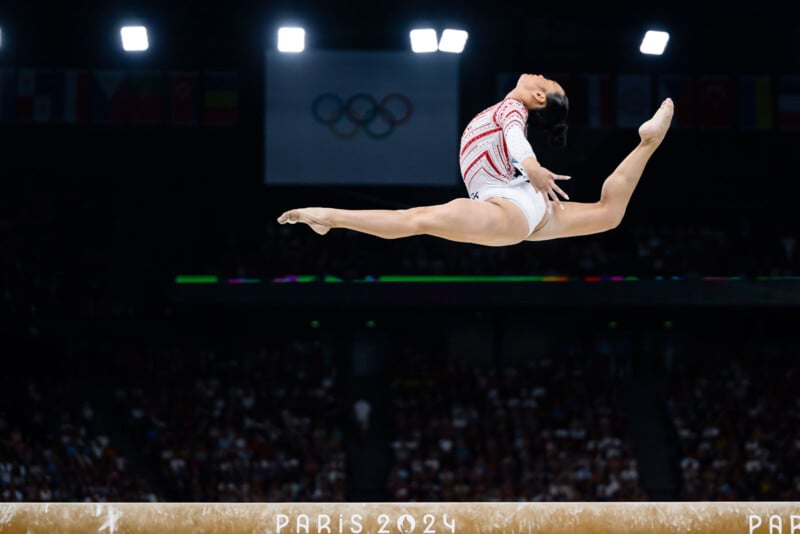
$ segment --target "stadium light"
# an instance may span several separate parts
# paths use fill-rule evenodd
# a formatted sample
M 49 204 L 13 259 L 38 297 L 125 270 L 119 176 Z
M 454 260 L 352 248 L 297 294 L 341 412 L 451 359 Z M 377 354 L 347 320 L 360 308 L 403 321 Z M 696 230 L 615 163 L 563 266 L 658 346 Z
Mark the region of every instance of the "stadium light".
M 3 44 L 3 32 L 1 26 L 0 28 L 0 49 L 2 48 Z
M 305 47 L 305 30 L 301 27 L 281 27 L 278 31 L 278 51 L 283 52 L 298 53 L 303 51 Z
M 142 26 L 123 26 L 120 30 L 123 48 L 126 52 L 137 52 L 146 51 L 149 47 L 148 36 L 146 27 Z
M 462 30 L 446 29 L 443 32 L 440 40 L 438 46 L 439 51 L 454 53 L 461 53 L 464 49 L 468 37 L 468 33 Z
M 662 31 L 648 30 L 645 34 L 640 45 L 640 52 L 644 54 L 653 55 L 659 55 L 663 54 L 669 39 L 669 33 Z
M 412 51 L 416 53 L 425 53 L 434 52 L 438 50 L 437 33 L 435 29 L 414 29 L 410 31 L 410 38 Z

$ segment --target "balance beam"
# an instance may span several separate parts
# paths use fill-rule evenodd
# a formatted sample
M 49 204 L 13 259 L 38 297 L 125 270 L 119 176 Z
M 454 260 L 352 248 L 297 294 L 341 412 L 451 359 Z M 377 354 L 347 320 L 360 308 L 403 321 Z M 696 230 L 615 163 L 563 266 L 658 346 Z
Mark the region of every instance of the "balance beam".
M 539 534 L 800 534 L 800 502 L 727 502 L 501 503 L 476 502 L 470 503 L 52 503 L 0 503 L 0 534 L 235 534 Z

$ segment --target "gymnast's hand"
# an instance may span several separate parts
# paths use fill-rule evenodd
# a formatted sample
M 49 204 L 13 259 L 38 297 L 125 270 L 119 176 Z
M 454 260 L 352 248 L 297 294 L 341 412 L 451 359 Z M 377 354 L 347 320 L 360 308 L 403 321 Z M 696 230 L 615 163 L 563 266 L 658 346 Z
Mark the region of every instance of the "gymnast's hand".
M 569 180 L 571 176 L 559 175 L 554 173 L 541 165 L 533 158 L 528 158 L 524 163 L 527 176 L 536 190 L 544 194 L 549 206 L 553 203 L 557 204 L 564 209 L 561 205 L 559 195 L 569 201 L 568 195 L 556 184 L 556 180 Z

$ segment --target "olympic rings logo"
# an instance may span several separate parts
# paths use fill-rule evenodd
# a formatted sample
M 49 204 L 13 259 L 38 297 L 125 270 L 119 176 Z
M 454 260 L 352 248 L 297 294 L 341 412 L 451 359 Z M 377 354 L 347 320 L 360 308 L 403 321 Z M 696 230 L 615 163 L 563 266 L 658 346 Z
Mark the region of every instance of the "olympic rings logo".
M 399 93 L 392 93 L 385 96 L 379 101 L 371 95 L 366 93 L 358 93 L 345 100 L 333 93 L 325 93 L 316 97 L 313 101 L 311 107 L 312 116 L 319 123 L 328 127 L 335 136 L 344 139 L 354 138 L 362 131 L 373 139 L 382 139 L 388 137 L 396 127 L 405 124 L 411 118 L 413 110 L 411 100 L 406 96 Z

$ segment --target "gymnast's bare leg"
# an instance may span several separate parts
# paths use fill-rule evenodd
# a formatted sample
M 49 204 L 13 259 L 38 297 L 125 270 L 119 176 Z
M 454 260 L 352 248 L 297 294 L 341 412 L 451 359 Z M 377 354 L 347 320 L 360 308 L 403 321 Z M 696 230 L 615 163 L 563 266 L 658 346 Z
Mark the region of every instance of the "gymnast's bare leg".
M 391 210 L 373 209 L 355 210 L 314 207 L 290 210 L 282 214 L 277 221 L 282 224 L 299 222 L 307 224 L 316 232 L 323 235 L 333 228 L 344 228 L 386 239 L 394 239 L 419 235 L 430 235 L 454 241 L 492 246 L 504 246 L 522 242 L 529 234 L 527 219 L 520 209 L 511 201 L 501 198 L 493 198 L 486 201 L 466 198 L 458 198 L 443 204 L 415 207 L 409 209 Z
M 674 103 L 667 97 L 653 116 L 639 127 L 640 142 L 605 180 L 603 184 L 599 201 L 592 203 L 562 202 L 563 209 L 554 209 L 552 217 L 543 225 L 535 230 L 526 240 L 531 241 L 538 241 L 600 233 L 616 228 L 621 222 L 628 204 L 648 162 L 665 137 L 670 126 L 674 112 Z
M 554 209 L 551 217 L 529 234 L 525 216 L 512 202 L 501 198 L 494 198 L 486 201 L 464 198 L 437 205 L 419 207 L 403 210 L 355 210 L 315 207 L 288 210 L 277 219 L 280 224 L 303 223 L 322 236 L 333 228 L 345 228 L 387 239 L 393 239 L 427 234 L 455 241 L 494 246 L 512 245 L 524 240 L 537 241 L 597 233 L 609 230 L 618 226 L 647 163 L 664 138 L 671 123 L 674 107 L 671 99 L 666 99 L 652 117 L 639 127 L 640 142 L 638 146 L 623 160 L 603 184 L 600 201 L 593 203 L 562 202 L 563 209 Z

